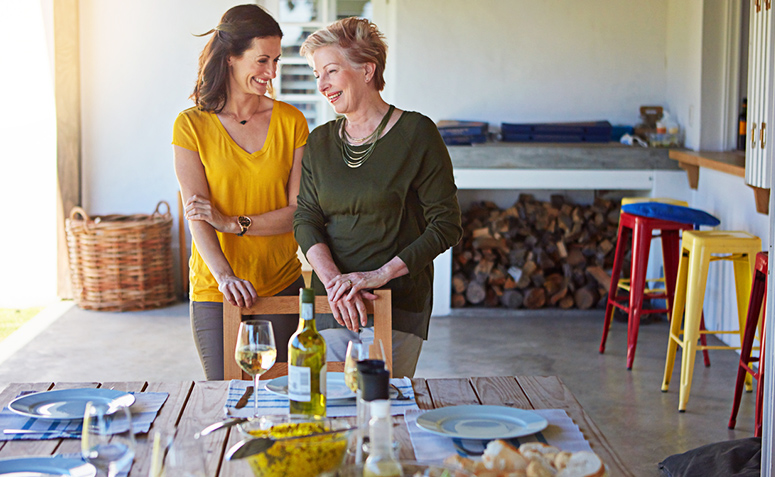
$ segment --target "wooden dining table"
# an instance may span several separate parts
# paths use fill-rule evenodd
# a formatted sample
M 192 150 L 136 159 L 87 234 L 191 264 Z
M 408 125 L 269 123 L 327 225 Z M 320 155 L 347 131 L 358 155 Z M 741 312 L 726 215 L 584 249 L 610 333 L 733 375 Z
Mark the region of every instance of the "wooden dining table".
M 501 405 L 523 409 L 563 409 L 576 424 L 593 449 L 607 465 L 611 477 L 633 475 L 569 389 L 555 376 L 500 376 L 494 377 L 446 378 L 415 378 L 411 380 L 419 409 L 433 409 L 447 406 L 472 404 Z M 149 433 L 138 435 L 135 459 L 128 477 L 148 477 L 152 450 L 152 436 L 155 430 L 168 434 L 177 431 L 179 435 L 193 435 L 208 425 L 225 418 L 224 407 L 229 381 L 211 381 L 195 382 L 184 382 L 12 383 L 0 393 L 0 401 L 4 409 L 11 400 L 24 392 L 92 387 L 110 388 L 130 392 L 166 392 L 170 395 L 156 417 Z M 205 460 L 207 476 L 220 477 L 252 476 L 245 461 L 224 461 L 226 451 L 240 440 L 239 433 L 233 429 L 215 432 L 200 439 Z M 52 439 L 48 440 L 17 440 L 0 442 L 0 458 L 76 453 L 80 452 L 80 439 Z M 400 458 L 413 460 L 414 454 L 408 431 L 402 416 L 395 416 L 394 436 L 400 443 Z

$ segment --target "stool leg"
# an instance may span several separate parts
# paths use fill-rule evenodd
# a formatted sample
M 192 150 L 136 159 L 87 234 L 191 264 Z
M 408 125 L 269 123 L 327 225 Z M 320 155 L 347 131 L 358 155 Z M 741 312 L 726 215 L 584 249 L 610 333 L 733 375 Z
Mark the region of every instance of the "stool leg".
M 738 328 L 740 343 L 742 344 L 744 340 L 744 331 L 746 327 L 746 318 L 748 314 L 750 291 L 752 287 L 752 278 L 755 272 L 755 254 L 743 254 L 733 260 L 736 290 L 738 314 Z M 752 376 L 746 372 L 745 377 L 745 386 L 746 392 L 752 392 Z
M 636 348 L 645 287 L 648 261 L 652 236 L 651 228 L 641 227 L 637 221 L 633 231 L 632 260 L 630 278 L 629 312 L 628 321 L 628 336 L 627 369 L 632 369 Z
M 762 418 L 764 379 L 764 372 L 765 362 L 764 358 L 765 354 L 765 350 L 766 334 L 762 325 L 760 345 L 760 350 L 757 374 L 757 391 L 755 409 L 755 437 L 762 437 Z M 766 289 L 766 279 L 765 281 L 765 291 Z M 762 317 L 762 322 L 765 320 Z
M 749 304 L 743 340 L 741 344 L 741 351 L 733 399 L 733 405 L 728 426 L 729 429 L 734 429 L 736 425 L 736 419 L 739 409 L 743 387 L 747 371 L 744 365 L 748 365 L 751 360 L 751 353 L 755 336 L 759 321 L 759 313 L 761 309 L 765 290 L 765 276 L 761 272 L 756 271 L 750 295 Z M 757 387 L 761 388 L 761 382 L 759 382 Z
M 679 398 L 679 412 L 684 412 L 689 399 L 693 374 L 694 364 L 699 336 L 700 321 L 703 307 L 707 281 L 707 277 L 710 255 L 705 247 L 694 247 L 691 253 L 686 296 L 686 311 L 684 321 L 683 349 Z
M 606 308 L 603 332 L 599 349 L 600 354 L 604 353 L 607 338 L 615 309 L 614 303 L 618 290 L 618 283 L 621 275 L 621 271 L 628 241 L 630 240 L 630 229 L 623 226 L 620 222 L 613 266 L 611 276 L 611 280 Z
M 663 258 L 663 263 L 667 298 L 668 320 L 672 315 L 672 308 L 674 299 L 678 269 L 678 264 L 680 256 L 680 240 L 678 230 L 662 230 L 661 235 Z
M 662 392 L 667 392 L 673 371 L 676 353 L 680 338 L 681 328 L 686 300 L 687 280 L 689 260 L 689 252 L 684 249 L 679 260 L 677 275 L 676 288 L 674 295 L 674 302 L 670 319 L 670 329 L 668 339 L 665 368 L 662 387 Z

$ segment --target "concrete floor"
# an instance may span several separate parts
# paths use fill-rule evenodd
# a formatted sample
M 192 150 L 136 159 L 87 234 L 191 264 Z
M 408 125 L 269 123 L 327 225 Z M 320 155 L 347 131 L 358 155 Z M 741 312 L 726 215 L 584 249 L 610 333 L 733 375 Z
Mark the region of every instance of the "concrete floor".
M 677 413 L 680 350 L 678 355 L 670 392 L 660 393 L 664 363 L 668 325 L 665 321 L 641 325 L 637 354 L 632 372 L 625 369 L 626 324 L 614 321 L 605 355 L 598 354 L 603 310 L 581 311 L 542 310 L 538 311 L 456 310 L 450 317 L 437 317 L 432 320 L 429 340 L 424 346 L 417 369 L 417 377 L 445 377 L 511 375 L 559 375 L 637 476 L 659 476 L 658 463 L 665 457 L 710 443 L 753 436 L 754 395 L 744 394 L 736 431 L 727 430 L 737 363 L 737 354 L 729 351 L 711 351 L 712 368 L 705 368 L 698 358 L 687 413 Z M 85 311 L 74 307 L 53 317 L 36 320 L 16 335 L 0 344 L 0 389 L 11 382 L 167 381 L 204 379 L 190 331 L 187 304 L 181 303 L 164 309 L 129 313 L 106 313 Z

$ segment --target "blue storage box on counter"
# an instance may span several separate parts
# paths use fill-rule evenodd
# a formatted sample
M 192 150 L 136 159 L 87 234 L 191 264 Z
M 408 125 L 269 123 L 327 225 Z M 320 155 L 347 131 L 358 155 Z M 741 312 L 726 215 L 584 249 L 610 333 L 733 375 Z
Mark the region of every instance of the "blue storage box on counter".
M 442 120 L 437 123 L 437 127 L 446 145 L 469 145 L 475 143 L 483 143 L 487 141 L 488 123 L 484 122 L 470 121 Z
M 528 123 L 524 124 L 502 123 L 501 128 L 502 140 L 508 142 L 609 142 L 612 134 L 612 127 L 609 121 L 598 121 L 592 122 L 546 123 Z

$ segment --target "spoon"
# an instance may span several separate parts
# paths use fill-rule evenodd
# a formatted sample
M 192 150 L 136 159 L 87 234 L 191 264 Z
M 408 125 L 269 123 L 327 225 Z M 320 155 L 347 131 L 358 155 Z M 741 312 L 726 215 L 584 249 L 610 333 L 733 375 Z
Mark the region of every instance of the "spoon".
M 265 452 L 277 442 L 282 442 L 297 439 L 307 438 L 315 436 L 335 434 L 341 433 L 357 429 L 357 426 L 338 429 L 320 432 L 312 434 L 303 435 L 280 438 L 264 437 L 256 437 L 241 441 L 236 444 L 227 452 L 226 456 L 227 460 L 240 459 Z
M 195 435 L 195 439 L 204 436 L 205 436 L 217 430 L 224 428 L 228 428 L 240 423 L 248 421 L 251 418 L 241 417 L 234 417 L 236 418 L 227 419 L 210 425 L 201 430 L 200 432 Z

